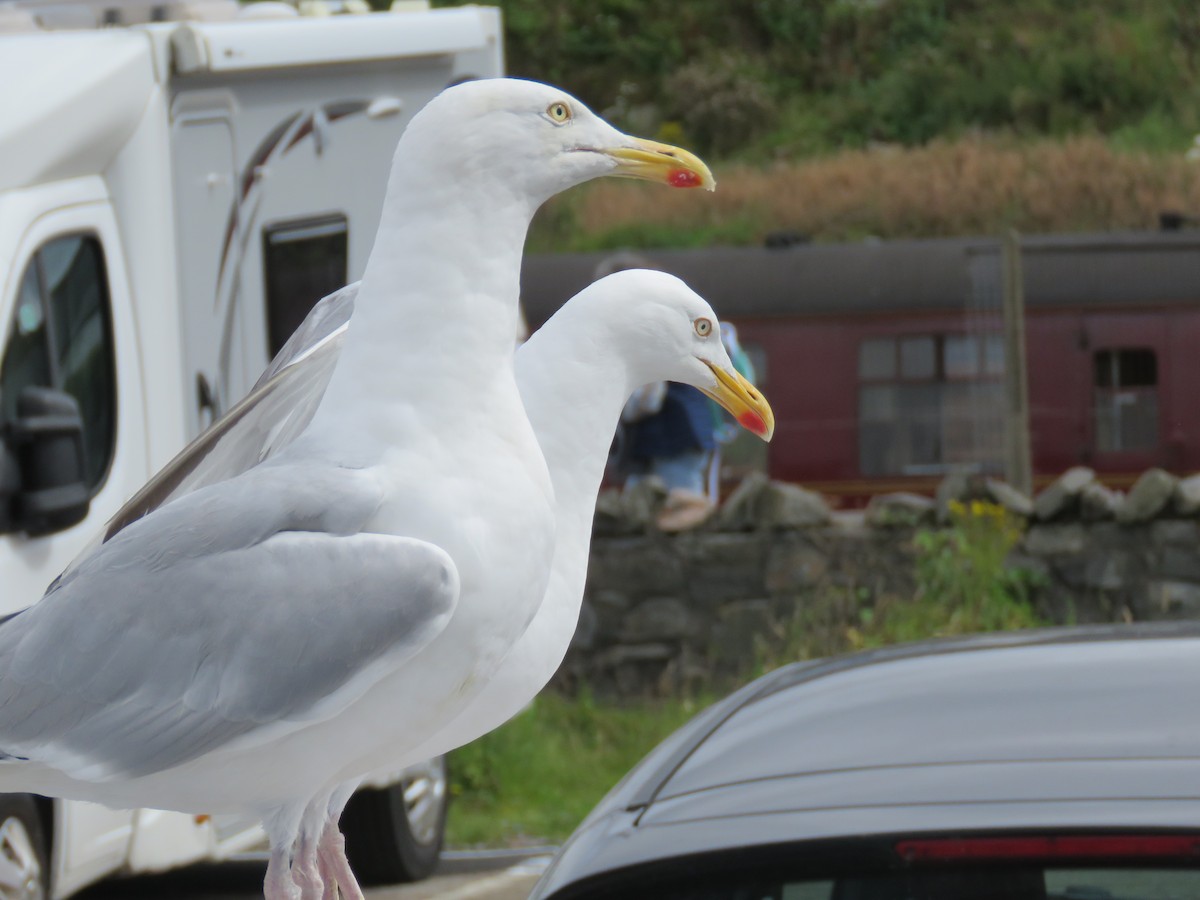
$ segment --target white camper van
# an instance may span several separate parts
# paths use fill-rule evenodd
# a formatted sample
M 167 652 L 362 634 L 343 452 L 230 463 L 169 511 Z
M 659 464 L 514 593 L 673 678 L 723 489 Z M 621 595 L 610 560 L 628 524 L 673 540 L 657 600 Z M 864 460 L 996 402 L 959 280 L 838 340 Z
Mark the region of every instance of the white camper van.
M 315 300 L 359 277 L 374 237 L 392 152 L 411 115 L 448 84 L 503 72 L 499 11 L 482 7 L 436 10 L 401 0 L 393 12 L 337 15 L 309 0 L 311 16 L 276 1 L 239 6 L 229 0 L 0 0 L 0 553 L 0 615 L 31 605 L 125 500 L 217 415 L 242 396 Z M 108 873 L 147 871 L 240 853 L 261 839 L 253 824 L 144 810 L 118 812 L 87 804 L 0 794 L 0 898 L 64 897 Z M 444 768 L 437 761 L 353 798 L 344 821 L 350 857 L 368 881 L 420 877 L 436 862 L 444 819 Z

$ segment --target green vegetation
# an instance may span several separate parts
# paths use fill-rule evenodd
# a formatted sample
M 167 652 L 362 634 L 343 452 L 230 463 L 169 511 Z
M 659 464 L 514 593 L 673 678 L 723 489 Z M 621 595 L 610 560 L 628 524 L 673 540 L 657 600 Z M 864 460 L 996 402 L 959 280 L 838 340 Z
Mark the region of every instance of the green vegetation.
M 1034 627 L 1046 624 L 1035 613 L 1029 598 L 1038 581 L 1032 572 L 1005 566 L 1005 560 L 1021 538 L 1022 524 L 1001 506 L 977 500 L 965 505 L 954 500 L 950 505 L 951 524 L 945 529 L 920 531 L 914 539 L 917 549 L 917 596 L 909 602 L 880 604 L 865 618 L 856 643 L 865 647 L 944 636 Z
M 694 698 L 677 698 L 618 706 L 598 703 L 587 692 L 572 700 L 545 692 L 528 710 L 503 727 L 455 753 L 451 760 L 453 798 L 447 836 L 451 846 L 500 845 L 562 840 L 636 761 L 708 703 Z M 799 601 L 797 617 L 777 634 L 764 635 L 757 663 L 748 678 L 797 659 L 932 637 L 1043 625 L 1027 599 L 1035 581 L 1028 572 L 1005 567 L 1004 561 L 1020 537 L 1020 522 L 997 505 L 975 502 L 952 505 L 949 528 L 919 531 L 915 537 L 917 590 L 912 598 L 872 597 L 868 590 L 829 586 Z M 721 696 L 730 685 L 713 685 L 712 696 Z
M 507 67 L 512 74 L 562 84 L 623 129 L 699 150 L 713 164 L 720 186 L 712 198 L 687 192 L 625 191 L 601 181 L 554 199 L 535 221 L 529 248 L 536 252 L 758 244 L 771 231 L 791 231 L 821 242 L 997 233 L 1012 227 L 1032 233 L 1156 228 L 1162 210 L 1200 211 L 1200 166 L 1183 159 L 1193 135 L 1200 131 L 1200 4 L 1192 0 L 1009 0 L 687 0 L 493 0 L 505 15 Z M 444 7 L 466 0 L 433 0 Z
M 699 710 L 696 701 L 679 699 L 620 707 L 598 704 L 586 694 L 567 700 L 548 691 L 504 727 L 461 749 L 450 758 L 452 798 L 447 830 L 448 845 L 460 847 L 516 845 L 564 840 L 588 812 L 642 756 Z
M 1138 149 L 1182 150 L 1200 124 L 1200 6 L 1191 0 L 1014 0 L 1004 3 L 976 0 L 716 0 L 588 0 L 495 0 L 505 14 L 508 67 L 513 74 L 559 83 L 627 127 L 680 130 L 687 143 L 720 156 L 735 153 L 746 158 L 797 157 L 865 146 L 876 140 L 913 146 L 978 130 L 1006 132 L 1022 136 L 1111 135 Z M 438 0 L 438 5 L 454 5 L 460 0 Z
M 826 585 L 797 603 L 795 616 L 774 634 L 764 636 L 753 675 L 760 674 L 792 661 L 933 638 L 1045 626 L 1051 624 L 1036 613 L 1030 598 L 1040 582 L 1037 574 L 1004 563 L 1021 538 L 1022 522 L 996 504 L 975 501 L 968 504 L 950 503 L 950 522 L 943 528 L 919 530 L 914 536 L 914 590 L 905 596 L 876 592 L 864 585 Z

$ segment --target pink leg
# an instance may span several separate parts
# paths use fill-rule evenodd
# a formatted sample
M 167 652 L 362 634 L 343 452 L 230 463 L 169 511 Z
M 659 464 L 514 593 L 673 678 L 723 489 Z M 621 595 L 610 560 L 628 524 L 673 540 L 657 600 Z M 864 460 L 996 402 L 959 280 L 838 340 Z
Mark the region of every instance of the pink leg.
M 298 900 L 300 893 L 295 883 L 292 879 L 288 848 L 274 848 L 271 853 L 264 884 L 264 900 Z
M 332 886 L 323 878 L 318 854 L 319 848 L 317 841 L 302 832 L 295 845 L 296 851 L 292 863 L 293 878 L 300 889 L 300 900 L 323 900 Z
M 345 854 L 345 841 L 335 820 L 329 822 L 321 836 L 317 850 L 320 863 L 320 871 L 326 886 L 326 891 L 323 900 L 337 900 L 336 890 L 340 890 L 341 900 L 365 900 Z

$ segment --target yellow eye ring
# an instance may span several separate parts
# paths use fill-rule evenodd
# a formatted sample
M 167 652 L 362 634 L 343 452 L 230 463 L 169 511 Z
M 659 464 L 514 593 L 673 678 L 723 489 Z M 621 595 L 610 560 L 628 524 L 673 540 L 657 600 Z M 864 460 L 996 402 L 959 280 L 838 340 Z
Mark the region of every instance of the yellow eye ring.
M 547 116 L 554 122 L 558 124 L 562 124 L 568 121 L 572 118 L 572 113 L 569 106 L 564 102 L 558 101 L 550 105 L 546 111 Z
M 707 318 L 702 317 L 694 320 L 694 328 L 696 333 L 701 337 L 706 337 L 713 331 L 713 323 Z

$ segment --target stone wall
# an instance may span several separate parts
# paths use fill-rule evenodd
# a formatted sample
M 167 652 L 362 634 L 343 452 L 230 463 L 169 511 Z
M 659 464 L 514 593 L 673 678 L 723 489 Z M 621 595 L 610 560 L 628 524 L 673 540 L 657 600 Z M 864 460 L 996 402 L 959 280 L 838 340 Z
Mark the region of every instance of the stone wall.
M 1087 468 L 1070 469 L 1037 498 L 1020 552 L 1011 561 L 1042 574 L 1045 585 L 1038 598 L 1049 616 L 1060 622 L 1084 622 L 1195 618 L 1200 612 L 1200 476 L 1180 480 L 1159 469 L 1148 470 L 1125 495 L 1105 488 Z
M 598 503 L 588 581 L 575 643 L 556 681 L 567 691 L 583 682 L 601 694 L 669 693 L 751 673 L 773 645 L 783 642 L 803 610 L 815 631 L 834 626 L 841 612 L 827 608 L 833 595 L 849 606 L 887 591 L 912 593 L 912 545 L 889 529 L 868 527 L 864 522 L 837 521 L 818 495 L 798 487 L 751 476 L 729 497 L 715 516 L 701 528 L 680 534 L 657 532 L 652 523 L 665 494 L 647 482 L 628 492 L 605 491 Z
M 818 494 L 751 475 L 704 527 L 681 534 L 663 534 L 652 525 L 664 493 L 648 483 L 628 492 L 606 491 L 598 502 L 588 582 L 575 643 L 555 681 L 565 691 L 584 683 L 602 696 L 668 693 L 745 678 L 779 653 L 819 655 L 844 650 L 846 631 L 884 602 L 904 602 L 915 594 L 913 534 L 920 528 L 936 527 L 953 500 L 987 499 L 1005 506 L 1029 522 L 1023 542 L 1009 562 L 1042 575 L 1035 601 L 1042 616 L 1059 623 L 1191 617 L 1200 613 L 1200 481 L 1179 480 L 1157 470 L 1147 473 L 1126 496 L 1109 490 L 1083 469 L 1070 471 L 1032 501 L 997 481 L 960 476 L 947 477 L 935 499 L 906 495 L 878 496 L 863 514 L 832 514 Z

